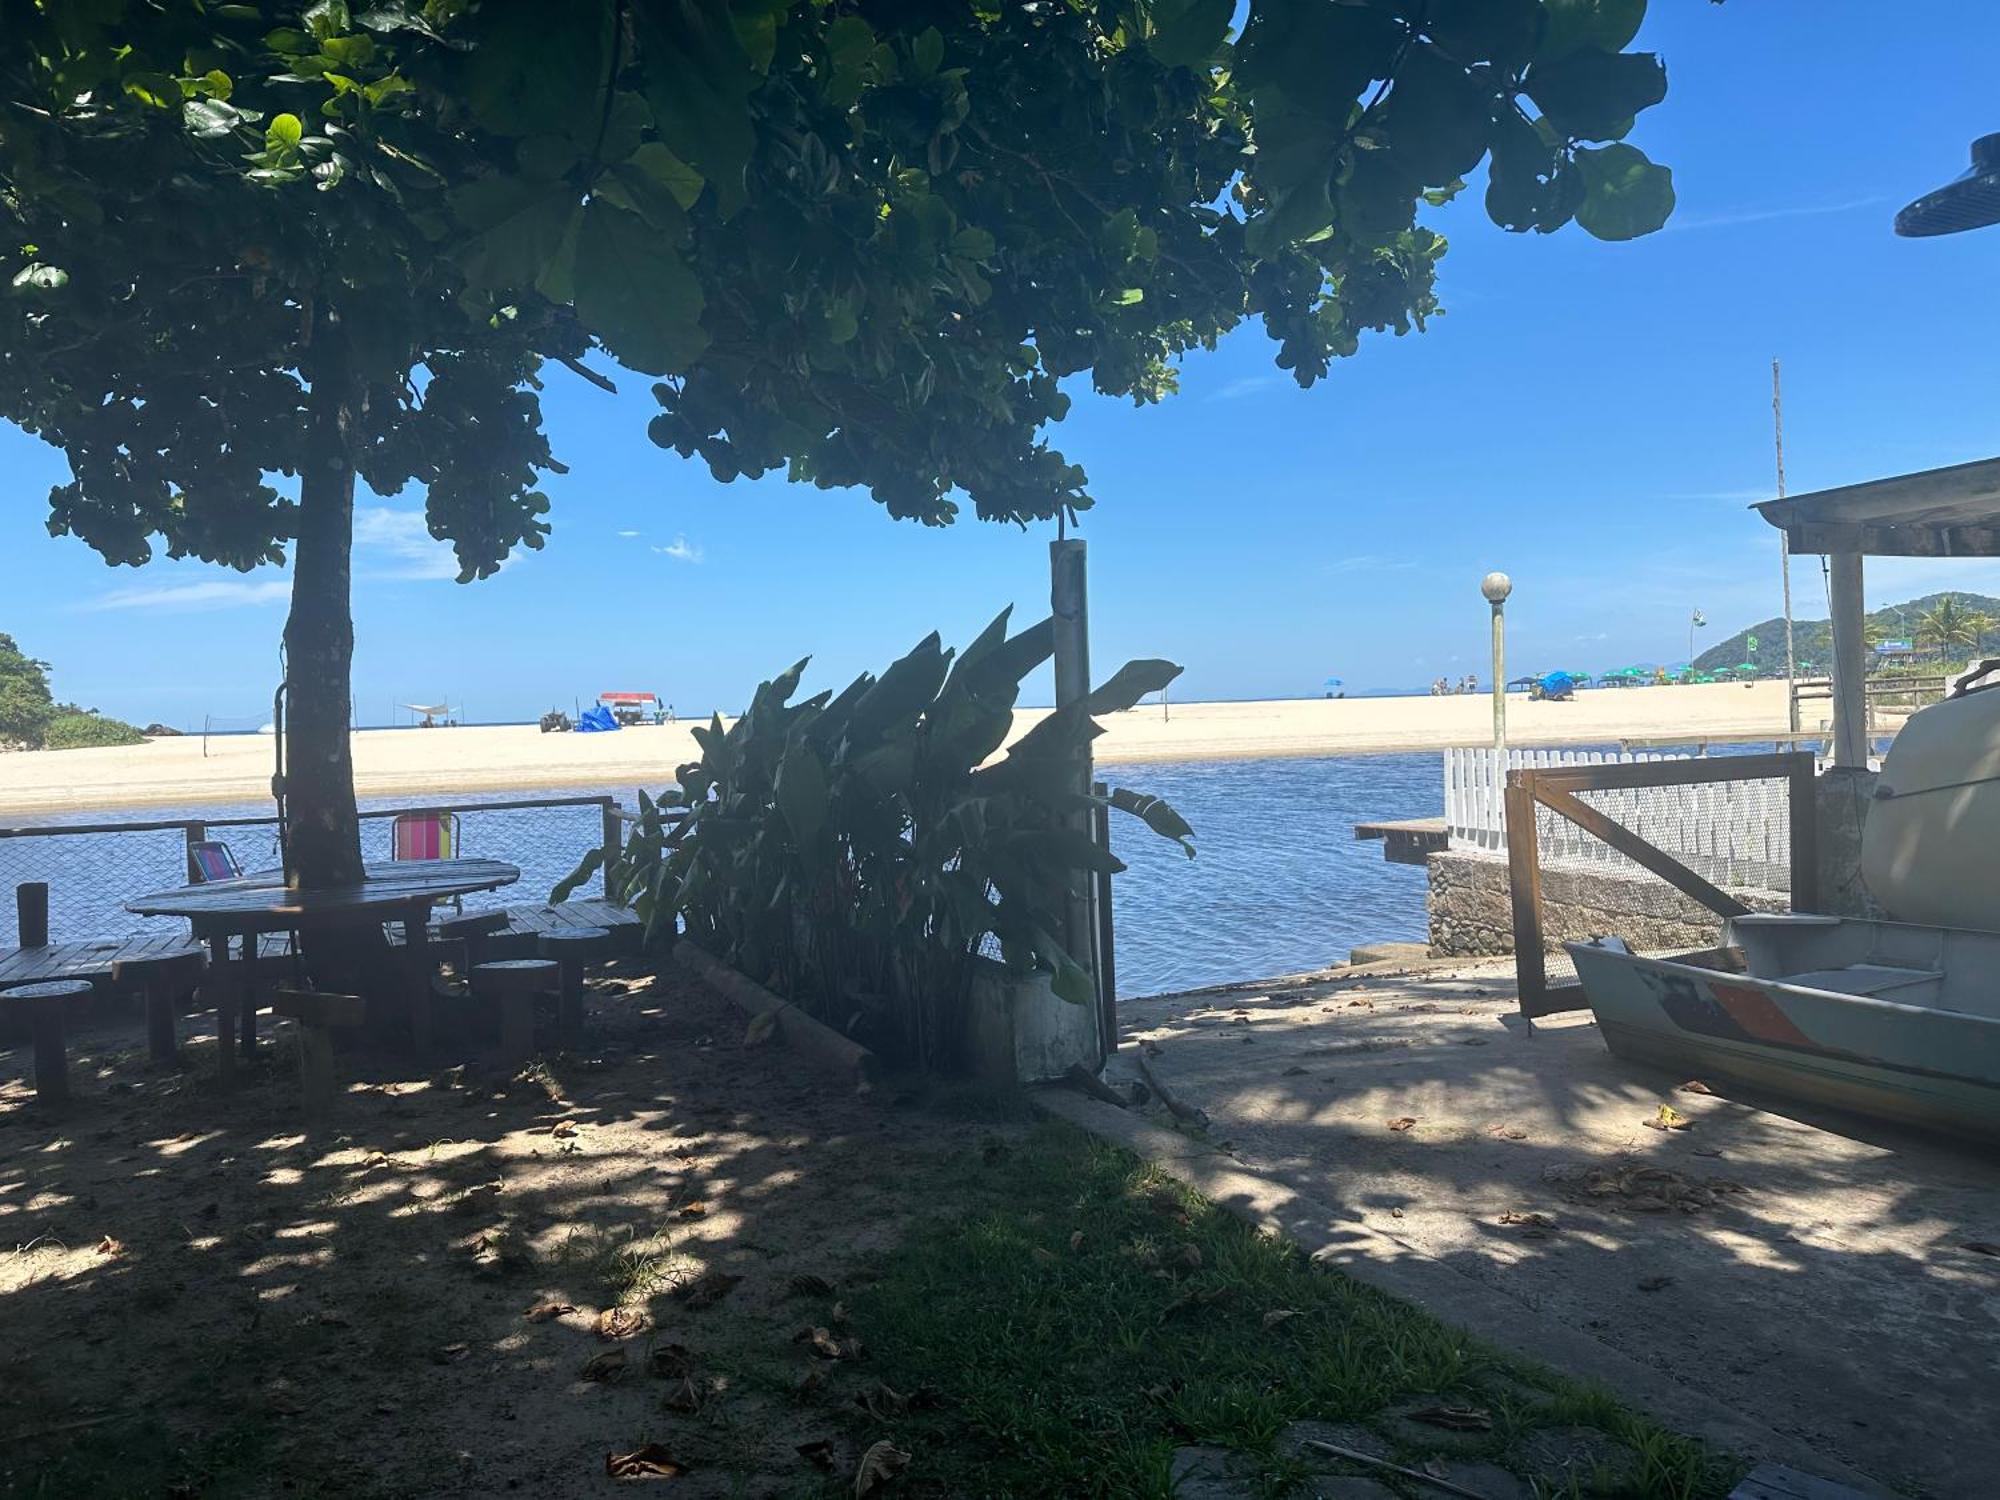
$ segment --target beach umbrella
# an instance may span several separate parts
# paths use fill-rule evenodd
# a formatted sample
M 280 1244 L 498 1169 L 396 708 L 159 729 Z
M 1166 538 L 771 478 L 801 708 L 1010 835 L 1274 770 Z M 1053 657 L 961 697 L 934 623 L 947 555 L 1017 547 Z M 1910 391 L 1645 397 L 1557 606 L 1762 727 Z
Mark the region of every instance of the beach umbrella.
M 1328 677 L 1324 682 L 1324 686 L 1331 687 L 1339 687 L 1344 686 L 1343 680 L 1337 677 Z

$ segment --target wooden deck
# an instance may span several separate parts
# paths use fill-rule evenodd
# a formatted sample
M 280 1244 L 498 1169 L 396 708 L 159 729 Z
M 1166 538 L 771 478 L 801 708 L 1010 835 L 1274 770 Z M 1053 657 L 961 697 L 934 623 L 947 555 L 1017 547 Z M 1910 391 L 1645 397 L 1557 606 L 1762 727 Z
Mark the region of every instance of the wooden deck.
M 184 934 L 151 932 L 118 939 L 17 949 L 0 949 L 0 989 L 35 983 L 79 979 L 107 987 L 117 964 L 161 959 L 202 952 L 200 945 Z
M 1356 841 L 1380 840 L 1385 843 L 1384 855 L 1388 862 L 1423 865 L 1428 854 L 1448 848 L 1449 838 L 1446 820 L 1441 817 L 1413 820 L 1368 822 L 1355 825 Z

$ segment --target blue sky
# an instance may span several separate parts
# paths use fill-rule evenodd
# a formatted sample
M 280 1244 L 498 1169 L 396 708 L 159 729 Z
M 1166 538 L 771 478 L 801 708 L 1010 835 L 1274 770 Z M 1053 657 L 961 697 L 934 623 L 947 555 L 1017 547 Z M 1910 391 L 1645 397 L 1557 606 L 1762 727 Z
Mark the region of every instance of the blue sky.
M 1891 236 L 1895 207 L 1962 170 L 1971 138 L 2000 125 L 1992 106 L 2000 7 L 1912 0 L 1886 25 L 1879 0 L 1656 0 L 1640 43 L 1665 54 L 1672 90 L 1634 138 L 1675 170 L 1681 208 L 1666 232 L 1629 245 L 1503 234 L 1485 220 L 1476 189 L 1429 220 L 1453 241 L 1441 282 L 1448 313 L 1426 335 L 1374 341 L 1310 393 L 1293 387 L 1254 328 L 1186 364 L 1179 398 L 1145 410 L 1085 396 L 1055 438 L 1091 474 L 1093 652 L 1102 672 L 1131 655 L 1167 655 L 1188 667 L 1178 698 L 1311 695 L 1330 673 L 1357 688 L 1408 686 L 1480 668 L 1486 627 L 1477 581 L 1495 566 L 1514 575 L 1511 661 L 1521 669 L 1682 658 L 1691 608 L 1707 611 L 1709 640 L 1779 609 L 1776 535 L 1744 507 L 1773 493 L 1768 361 L 1784 358 L 1789 479 L 1795 491 L 1994 455 L 2000 228 L 1929 242 Z M 869 498 L 769 483 L 725 485 L 647 442 L 645 380 L 612 399 L 556 370 L 546 405 L 552 441 L 572 472 L 550 478 L 556 529 L 548 547 L 487 582 L 460 588 L 409 502 L 364 499 L 356 559 L 356 706 L 362 722 L 383 722 L 393 702 L 448 697 L 475 719 L 518 718 L 610 688 L 655 688 L 685 713 L 738 708 L 757 679 L 809 653 L 826 685 L 885 662 L 934 627 L 961 642 L 1008 602 L 1025 623 L 1046 608 L 1046 532 L 963 523 L 944 532 L 889 522 Z M 204 714 L 257 718 L 270 699 L 286 580 L 169 563 L 110 571 L 81 543 L 44 534 L 46 486 L 67 476 L 52 449 L 0 428 L 0 628 L 54 664 L 57 692 L 128 718 L 198 726 Z M 2000 564 L 1871 563 L 1871 602 L 1956 586 L 2000 592 Z M 1794 568 L 1799 615 L 1825 615 L 1816 563 Z

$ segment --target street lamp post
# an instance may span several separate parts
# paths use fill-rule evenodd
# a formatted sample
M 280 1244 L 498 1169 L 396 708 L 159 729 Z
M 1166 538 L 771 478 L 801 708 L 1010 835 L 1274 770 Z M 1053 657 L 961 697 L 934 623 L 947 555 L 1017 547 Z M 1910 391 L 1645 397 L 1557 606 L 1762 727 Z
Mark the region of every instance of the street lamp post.
M 1511 592 L 1511 580 L 1504 572 L 1494 571 L 1486 575 L 1481 584 L 1481 593 L 1491 606 L 1493 729 L 1495 749 L 1504 751 L 1506 747 L 1504 621 L 1504 604 Z

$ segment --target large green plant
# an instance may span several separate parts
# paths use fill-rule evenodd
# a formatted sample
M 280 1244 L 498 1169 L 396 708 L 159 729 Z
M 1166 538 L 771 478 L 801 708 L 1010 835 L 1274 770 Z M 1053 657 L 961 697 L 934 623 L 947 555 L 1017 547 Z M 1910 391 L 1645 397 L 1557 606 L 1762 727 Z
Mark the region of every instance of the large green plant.
M 12 747 L 34 748 L 40 745 L 54 708 L 47 680 L 47 664 L 29 657 L 21 651 L 11 636 L 0 632 L 0 751 Z
M 678 796 L 689 814 L 647 797 L 612 883 L 660 938 L 677 930 L 838 1026 L 861 1017 L 921 1061 L 940 1060 L 982 949 L 994 946 L 1015 972 L 1045 971 L 1062 999 L 1084 1004 L 1093 994 L 1091 977 L 1059 940 L 1070 882 L 1125 868 L 1077 823 L 1102 805 L 1131 814 L 1193 855 L 1192 830 L 1171 805 L 1122 788 L 1100 799 L 1079 790 L 1080 759 L 1099 730 L 1091 715 L 1122 710 L 1172 681 L 1181 668 L 1158 659 L 1130 662 L 1083 702 L 1049 714 L 994 760 L 1011 728 L 1021 682 L 1053 654 L 1052 621 L 1009 636 L 1005 610 L 960 655 L 943 648 L 935 632 L 878 676 L 865 673 L 844 690 L 793 702 L 805 661 L 760 686 L 740 720 L 696 729 L 702 759 L 680 768 Z M 595 855 L 555 894 L 558 900 L 597 867 Z

